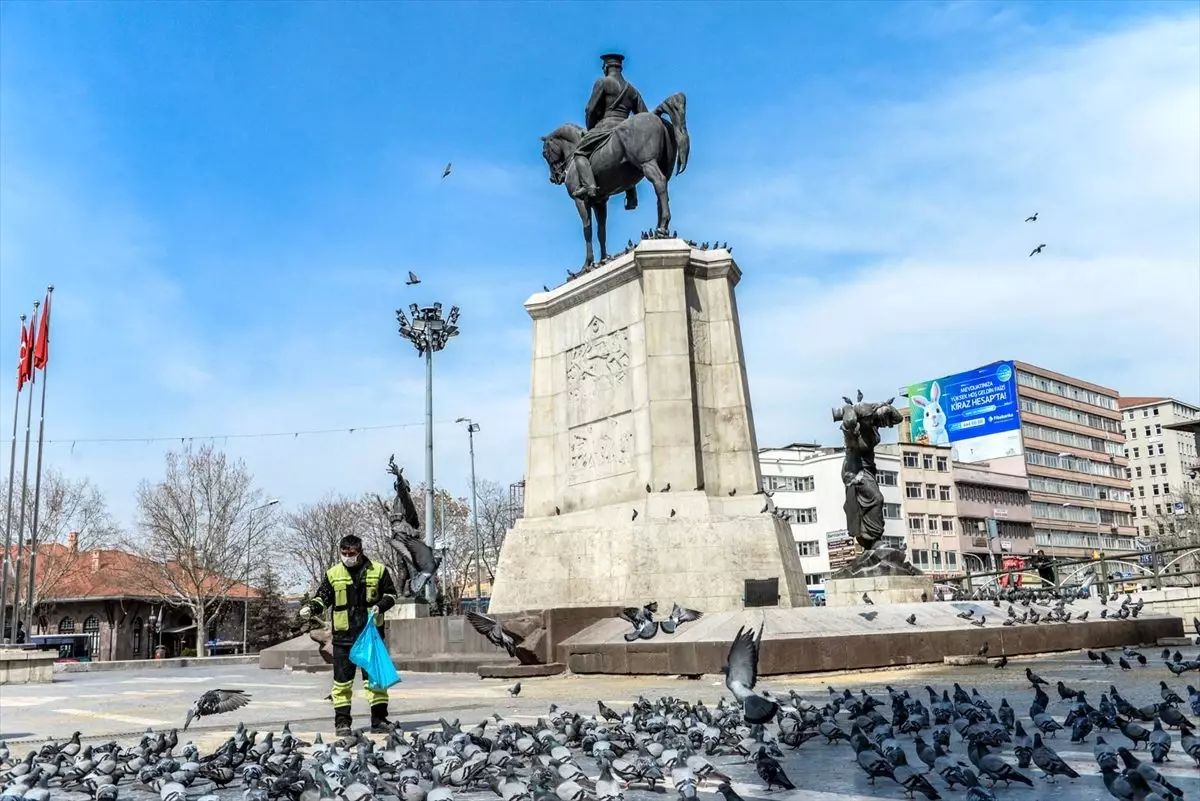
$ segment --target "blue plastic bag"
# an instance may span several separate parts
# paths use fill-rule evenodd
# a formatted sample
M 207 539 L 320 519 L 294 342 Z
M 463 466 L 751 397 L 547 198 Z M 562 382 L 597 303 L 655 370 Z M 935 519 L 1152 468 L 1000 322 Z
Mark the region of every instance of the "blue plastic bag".
M 401 680 L 377 627 L 374 623 L 373 614 L 369 612 L 367 623 L 352 647 L 349 655 L 351 662 L 360 667 L 367 673 L 369 687 L 374 690 L 386 690 Z

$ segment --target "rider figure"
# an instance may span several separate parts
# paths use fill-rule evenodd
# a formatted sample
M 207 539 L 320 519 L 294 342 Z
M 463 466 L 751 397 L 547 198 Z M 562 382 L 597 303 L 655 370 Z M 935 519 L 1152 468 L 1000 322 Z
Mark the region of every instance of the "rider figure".
M 589 155 L 605 142 L 610 134 L 615 129 L 631 115 L 648 111 L 643 99 L 637 89 L 624 78 L 622 71 L 624 56 L 617 54 L 606 54 L 602 57 L 604 76 L 596 80 L 585 111 L 585 119 L 588 131 L 575 150 L 574 159 L 580 185 L 574 196 L 580 200 L 589 199 L 595 196 L 597 188 L 589 159 Z M 626 194 L 626 209 L 631 210 L 637 207 L 636 188 L 630 188 Z

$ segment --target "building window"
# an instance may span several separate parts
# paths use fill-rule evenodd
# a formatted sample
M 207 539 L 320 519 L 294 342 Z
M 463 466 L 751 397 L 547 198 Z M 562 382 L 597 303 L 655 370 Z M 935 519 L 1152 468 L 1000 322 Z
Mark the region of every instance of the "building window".
M 936 500 L 938 497 L 938 489 L 936 484 L 924 484 L 924 497 L 928 500 Z
M 810 541 L 801 541 L 798 543 L 799 555 L 803 557 L 818 556 L 820 555 L 820 542 L 815 540 Z
M 1143 485 L 1139 485 L 1138 488 L 1138 493 L 1139 497 L 1145 497 L 1145 486 Z
M 949 472 L 949 463 L 947 457 L 940 456 L 936 458 L 937 472 Z
M 1137 466 L 1135 469 L 1135 476 L 1139 478 L 1143 477 L 1143 470 L 1141 466 Z
M 1129 439 L 1133 439 L 1137 438 L 1137 427 L 1131 427 L 1128 433 Z
M 1147 437 L 1151 437 L 1151 426 L 1148 425 L 1144 427 L 1144 432 Z
M 75 634 L 75 622 L 69 615 L 60 620 L 58 627 L 58 634 Z
M 1162 431 L 1162 426 L 1160 423 L 1156 423 L 1154 427 L 1155 435 L 1161 435 Z
M 1165 495 L 1169 495 L 1170 493 L 1170 487 L 1169 483 L 1168 483 L 1163 482 L 1163 494 Z
M 1157 483 L 1152 485 L 1152 494 L 1156 496 L 1160 494 L 1159 489 L 1159 483 L 1158 485 Z
M 765 476 L 763 480 L 764 489 L 768 491 L 789 491 L 793 492 L 812 491 L 814 487 L 814 478 L 810 476 Z
M 905 495 L 907 498 L 918 499 L 922 498 L 922 493 L 921 484 L 918 482 L 905 482 Z
M 914 550 L 912 553 L 913 559 L 912 561 L 915 566 L 927 568 L 929 565 L 929 551 L 921 549 L 923 550 Z
M 1155 407 L 1152 412 L 1153 416 L 1159 416 L 1159 408 Z
M 816 508 L 779 508 L 783 516 L 788 522 L 805 524 L 817 522 L 817 512 Z
M 878 470 L 877 483 L 881 486 L 889 486 L 894 487 L 898 486 L 898 473 L 894 471 L 882 470 Z
M 910 515 L 908 521 L 908 528 L 913 531 L 922 531 L 924 528 L 924 515 Z
M 97 657 L 100 651 L 100 622 L 97 616 L 93 615 L 86 618 L 82 626 L 82 633 L 88 635 L 88 641 L 87 652 L 90 657 L 94 659 Z
M 939 485 L 939 500 L 944 501 L 952 501 L 951 487 L 948 485 Z
M 1149 467 L 1150 475 L 1152 476 L 1157 475 L 1157 466 L 1153 464 L 1152 463 Z
M 884 503 L 883 512 L 884 519 L 902 519 L 902 508 L 900 503 Z
M 1164 444 L 1160 442 L 1160 443 L 1157 444 L 1157 454 L 1160 455 L 1164 455 Z
M 903 464 L 905 467 L 916 468 L 920 465 L 918 453 L 906 451 L 903 454 Z
M 940 527 L 940 517 L 936 515 L 932 515 L 927 518 L 927 529 L 930 531 L 938 531 Z
M 1160 470 L 1162 475 L 1167 476 L 1167 464 L 1168 463 L 1164 462 L 1160 464 Z
M 1162 505 L 1160 504 L 1155 504 L 1154 509 L 1155 507 L 1155 514 L 1157 515 L 1161 515 L 1162 513 Z
M 816 587 L 823 586 L 827 578 L 827 574 L 806 574 L 805 577 L 807 586 L 812 587 Z
M 134 618 L 131 635 L 132 643 L 132 655 L 137 656 L 141 655 L 142 645 L 143 629 L 144 623 L 143 619 L 139 616 Z
M 954 551 L 947 551 L 945 554 L 947 568 L 953 570 L 957 569 L 957 553 Z
M 943 532 L 953 532 L 954 528 L 954 519 L 949 517 L 943 517 L 941 523 L 941 528 Z
M 923 469 L 928 470 L 932 470 L 934 467 L 934 457 L 930 454 L 923 454 Z
M 1125 476 L 1127 479 L 1132 478 L 1132 473 L 1131 469 L 1127 467 L 1125 470 Z
M 1147 516 L 1147 506 L 1143 504 L 1140 508 L 1140 515 L 1144 517 Z

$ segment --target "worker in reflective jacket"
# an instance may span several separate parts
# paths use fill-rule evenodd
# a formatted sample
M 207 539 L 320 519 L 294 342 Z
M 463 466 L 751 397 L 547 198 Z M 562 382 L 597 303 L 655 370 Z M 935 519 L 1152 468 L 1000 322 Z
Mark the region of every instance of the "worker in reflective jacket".
M 334 725 L 338 736 L 348 736 L 352 730 L 351 707 L 356 666 L 350 660 L 350 650 L 367 623 L 369 613 L 374 613 L 374 621 L 382 630 L 384 613 L 396 603 L 396 589 L 389 571 L 381 562 L 373 562 L 364 556 L 361 539 L 354 535 L 346 535 L 339 541 L 340 561 L 328 570 L 314 597 L 300 609 L 300 617 L 304 619 L 330 611 L 332 627 L 333 681 L 331 696 L 334 712 Z M 376 690 L 369 687 L 365 669 L 362 673 L 365 694 L 370 706 L 372 731 L 389 732 L 392 724 L 388 721 L 388 694 L 386 689 Z

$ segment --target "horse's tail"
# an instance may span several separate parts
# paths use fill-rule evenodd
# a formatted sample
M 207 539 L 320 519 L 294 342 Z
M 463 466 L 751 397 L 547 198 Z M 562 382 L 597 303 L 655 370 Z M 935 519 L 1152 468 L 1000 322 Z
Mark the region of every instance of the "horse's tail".
M 657 106 L 653 113 L 662 117 L 664 114 L 670 118 L 670 126 L 676 141 L 676 174 L 682 174 L 687 167 L 690 151 L 690 137 L 687 129 L 686 118 L 686 96 L 680 92 L 672 95 Z

